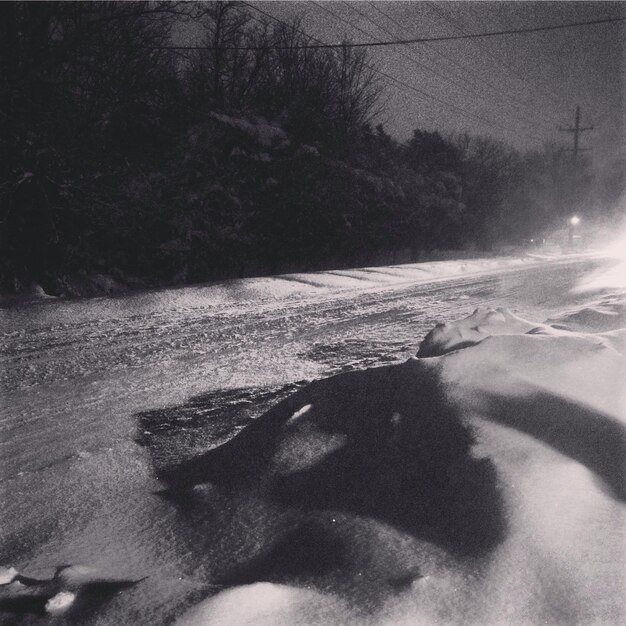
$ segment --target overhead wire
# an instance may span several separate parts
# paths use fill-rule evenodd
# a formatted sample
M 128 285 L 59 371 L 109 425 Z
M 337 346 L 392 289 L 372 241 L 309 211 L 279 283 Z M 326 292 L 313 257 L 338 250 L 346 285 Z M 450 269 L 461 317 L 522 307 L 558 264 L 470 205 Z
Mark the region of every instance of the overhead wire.
M 511 102 L 510 106 L 517 109 L 526 115 L 528 113 L 521 107 L 515 98 L 504 92 L 490 81 L 484 78 L 464 64 L 459 63 L 456 59 L 446 54 L 429 43 L 423 45 L 435 54 L 445 59 L 450 63 L 461 70 L 465 75 L 469 74 L 476 80 L 486 85 L 503 98 Z M 368 4 L 382 16 L 391 22 L 401 30 L 406 31 L 406 27 L 393 17 L 385 12 L 378 6 L 380 3 L 370 1 Z M 542 114 L 542 116 L 546 123 L 552 125 L 556 123 L 557 118 L 549 118 Z M 532 110 L 531 114 L 536 117 L 536 112 Z M 469 81 L 465 80 L 466 84 Z
M 491 119 L 486 118 L 480 115 L 473 113 L 458 105 L 451 103 L 436 96 L 428 92 L 422 90 L 376 68 L 376 71 L 390 78 L 395 82 L 403 84 L 416 93 L 447 107 L 457 111 L 463 116 L 473 118 L 483 122 L 491 126 L 495 126 L 508 132 L 512 132 L 519 136 L 518 129 L 511 128 Z M 371 35 L 357 26 L 355 26 L 327 7 L 326 4 L 319 3 L 314 0 L 311 3 L 328 13 L 337 19 L 344 22 L 370 37 Z M 538 133 L 533 133 L 538 137 Z
M 503 125 L 466 110 L 455 104 L 445 101 L 398 78 L 368 63 L 367 67 L 380 76 L 389 80 L 405 91 L 410 91 L 417 94 L 421 99 L 425 98 L 456 110 L 466 117 L 471 117 L 488 124 L 519 135 L 517 130 Z M 315 44 L 303 44 L 284 46 L 239 46 L 231 48 L 254 50 L 271 48 L 278 49 L 334 48 L 363 47 L 370 45 L 366 43 L 354 44 L 350 42 L 344 42 L 340 44 L 329 44 L 303 31 L 299 31 Z M 290 28 L 290 24 L 250 2 L 242 1 L 239 5 L 244 5 L 269 18 Z M 624 21 L 626 18 L 608 18 L 606 19 L 572 23 L 558 26 L 563 28 L 572 26 Z M 419 38 L 420 42 L 471 38 L 475 35 L 463 35 L 463 36 L 427 38 Z M 435 122 L 440 121 L 422 109 L 420 113 Z M 330 10 L 324 5 L 317 5 L 322 9 L 337 18 L 342 19 Z M 408 40 L 396 39 L 394 43 L 402 44 L 408 41 L 419 41 L 416 39 Z M 521 29 L 514 32 L 535 32 L 537 29 Z M 556 26 L 541 27 L 541 30 L 555 30 Z M 372 39 L 374 37 L 365 31 L 358 29 Z M 194 48 L 204 48 L 213 49 L 209 46 L 198 46 Z M 372 42 L 378 44 L 387 42 Z M 535 138 L 540 136 L 535 133 Z
M 148 48 L 154 50 L 167 50 L 177 53 L 182 51 L 205 50 L 261 51 L 270 48 L 274 49 L 341 48 L 353 48 L 404 45 L 422 43 L 470 39 L 558 30 L 563 29 L 621 22 L 626 21 L 626 17 L 614 17 L 600 19 L 541 26 L 476 33 L 467 33 L 459 25 L 454 26 L 463 34 L 450 36 L 425 37 L 406 39 L 396 39 L 389 41 L 327 43 L 314 38 L 308 38 L 318 43 L 280 46 L 219 46 L 197 45 L 168 45 L 156 46 L 127 45 L 126 48 Z M 511 129 L 467 111 L 457 105 L 444 101 L 370 65 L 371 70 L 423 96 L 460 111 L 463 115 L 470 116 L 508 131 Z M 428 2 L 429 6 L 454 24 L 455 20 L 449 16 L 433 2 Z M 252 4 L 245 2 L 240 3 L 263 13 L 268 14 Z M 316 5 L 325 10 L 330 10 L 323 5 Z M 523 77 L 518 77 L 522 81 L 526 82 Z M 361 29 L 369 37 L 374 38 Z
M 541 89 L 535 84 L 530 83 L 527 79 L 497 57 L 484 49 L 479 42 L 473 44 L 485 55 L 489 57 L 498 65 L 503 68 L 508 73 L 525 84 L 533 91 L 552 102 L 552 106 L 556 105 L 560 107 L 565 104 L 565 100 L 551 90 L 545 88 Z M 444 8 L 439 6 L 437 2 L 427 2 L 426 6 L 435 12 L 451 25 L 454 29 L 462 34 L 458 36 L 468 36 L 465 26 L 462 20 L 452 17 Z M 617 22 L 624 21 L 626 18 L 605 18 Z M 601 23 L 601 21 L 596 21 L 596 23 Z
M 369 69 L 383 77 L 392 80 L 397 85 L 407 91 L 416 91 L 420 93 L 416 88 L 400 80 L 378 68 L 370 64 L 365 64 Z M 290 24 L 281 19 L 246 1 L 241 1 L 240 4 L 244 5 L 269 18 L 276 22 L 291 28 Z M 314 41 L 320 43 L 324 43 L 314 36 L 302 30 L 298 30 L 299 33 Z M 427 112 L 422 111 L 423 115 L 435 123 L 439 121 Z
M 421 62 L 415 57 L 400 53 L 405 58 L 420 67 L 452 84 L 476 95 L 483 100 L 488 100 L 485 96 L 481 94 L 469 85 L 467 81 L 463 81 L 453 80 L 449 77 L 437 71 L 428 65 Z M 356 12 L 362 17 L 366 19 L 372 24 L 390 36 L 395 36 L 393 33 L 354 6 L 354 3 L 342 2 L 352 10 Z M 525 125 L 534 129 L 540 129 L 536 120 L 532 120 L 525 116 L 525 112 L 518 107 L 511 107 L 517 109 L 522 117 L 511 117 Z
M 519 34 L 547 31 L 625 21 L 626 18 L 609 18 L 598 20 L 535 27 L 519 29 L 511 29 L 478 33 L 472 33 L 454 36 L 424 37 L 400 40 L 364 42 L 321 43 L 283 46 L 272 46 L 273 49 L 342 48 L 378 47 L 403 45 L 428 42 L 449 41 Z M 178 50 L 215 50 L 219 47 L 204 45 L 164 45 L 162 46 L 143 46 L 155 49 Z M 220 46 L 219 50 L 229 50 L 252 51 L 266 49 L 266 47 L 250 45 L 248 46 Z M 142 46 L 128 46 L 129 47 L 142 48 Z M 244 4 L 250 6 L 254 6 L 246 2 Z

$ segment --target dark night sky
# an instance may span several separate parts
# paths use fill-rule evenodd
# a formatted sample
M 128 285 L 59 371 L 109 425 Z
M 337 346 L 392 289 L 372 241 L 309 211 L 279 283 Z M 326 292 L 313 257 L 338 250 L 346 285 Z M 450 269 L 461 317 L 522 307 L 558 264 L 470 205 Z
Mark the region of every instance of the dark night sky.
M 584 133 L 582 144 L 593 148 L 596 162 L 624 153 L 624 69 L 626 65 L 623 23 L 572 28 L 565 30 L 482 39 L 369 49 L 371 59 L 378 68 L 427 94 L 419 94 L 382 76 L 389 101 L 383 120 L 386 129 L 399 139 L 408 138 L 414 128 L 489 134 L 522 148 L 538 147 L 547 142 L 571 143 L 571 134 L 556 131 L 558 125 L 569 126 L 573 124 L 575 105 L 581 105 L 583 125 L 596 125 L 596 131 Z M 418 2 L 328 2 L 288 1 L 284 2 L 252 2 L 268 13 L 285 20 L 300 16 L 305 30 L 324 42 L 335 43 L 347 38 L 357 42 L 426 36 L 453 35 L 596 19 L 626 15 L 626 2 Z

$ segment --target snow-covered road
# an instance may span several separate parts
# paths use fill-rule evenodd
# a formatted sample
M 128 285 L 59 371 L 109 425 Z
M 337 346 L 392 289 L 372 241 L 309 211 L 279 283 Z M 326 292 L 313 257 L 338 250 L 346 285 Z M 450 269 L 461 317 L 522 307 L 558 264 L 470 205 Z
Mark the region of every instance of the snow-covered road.
M 535 259 L 447 262 L 235 281 L 214 285 L 155 291 L 120 297 L 72 301 L 48 300 L 2 309 L 3 327 L 0 343 L 2 384 L 6 397 L 2 413 L 3 478 L 69 459 L 73 455 L 111 446 L 113 440 L 127 439 L 136 425 L 129 416 L 141 410 L 179 404 L 194 394 L 216 392 L 218 405 L 224 390 L 276 388 L 297 381 L 318 378 L 340 371 L 402 360 L 415 353 L 419 341 L 435 323 L 463 317 L 479 305 L 507 306 L 528 318 L 542 320 L 585 299 L 568 292 L 581 273 L 600 263 L 596 260 L 578 260 L 540 265 Z M 68 419 L 71 423 L 71 437 L 67 436 Z
M 163 623 L 203 587 L 203 566 L 177 531 L 176 515 L 169 504 L 151 494 L 161 486 L 154 476 L 153 461 L 165 468 L 207 448 L 303 382 L 347 370 L 406 360 L 435 323 L 461 318 L 480 305 L 508 307 L 526 318 L 541 321 L 583 306 L 588 296 L 570 292 L 579 279 L 602 262 L 596 258 L 543 261 L 535 259 L 449 265 L 405 266 L 256 279 L 80 301 L 47 300 L 3 308 L 0 341 L 3 399 L 0 411 L 0 475 L 3 504 L 0 525 L 0 564 L 12 565 L 33 575 L 48 575 L 60 563 L 84 563 L 130 576 L 151 576 L 136 594 L 114 598 L 106 613 L 93 618 L 97 623 Z

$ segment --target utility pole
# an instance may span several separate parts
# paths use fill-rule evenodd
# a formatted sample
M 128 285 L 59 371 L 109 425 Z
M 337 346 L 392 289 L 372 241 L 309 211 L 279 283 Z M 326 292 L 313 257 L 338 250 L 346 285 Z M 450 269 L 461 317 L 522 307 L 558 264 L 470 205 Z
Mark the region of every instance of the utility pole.
M 577 106 L 575 112 L 575 122 L 573 128 L 567 128 L 559 127 L 559 131 L 572 132 L 574 141 L 573 146 L 573 160 L 575 164 L 577 161 L 578 153 L 581 151 L 589 150 L 589 148 L 579 148 L 579 136 L 582 132 L 595 129 L 593 126 L 587 127 L 580 127 L 580 106 Z
M 581 207 L 585 204 L 584 199 L 586 195 L 585 188 L 588 192 L 588 182 L 581 169 L 578 165 L 578 153 L 589 148 L 581 148 L 579 142 L 581 133 L 594 129 L 593 126 L 585 127 L 581 127 L 580 120 L 580 106 L 576 105 L 574 126 L 567 128 L 559 127 L 559 131 L 568 132 L 573 133 L 573 148 L 571 149 L 573 153 L 571 172 L 564 178 L 565 187 L 563 191 L 566 203 L 570 205 L 569 209 L 575 211 L 577 207 Z M 568 242 L 567 247 L 570 251 L 574 246 L 576 237 L 575 230 L 580 221 L 579 217 L 575 215 L 568 220 Z

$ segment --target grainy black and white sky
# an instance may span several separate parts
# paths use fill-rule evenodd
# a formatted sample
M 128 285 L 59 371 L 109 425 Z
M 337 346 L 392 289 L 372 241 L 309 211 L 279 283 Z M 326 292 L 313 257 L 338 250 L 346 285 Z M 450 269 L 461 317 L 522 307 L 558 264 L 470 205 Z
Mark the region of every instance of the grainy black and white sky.
M 535 148 L 549 141 L 571 145 L 571 134 L 557 131 L 558 126 L 573 126 L 575 105 L 581 105 L 583 126 L 595 125 L 596 130 L 583 133 L 581 145 L 592 148 L 596 162 L 625 153 L 625 108 L 626 26 L 621 22 L 553 31 L 478 39 L 368 49 L 372 61 L 380 70 L 406 84 L 402 86 L 382 74 L 378 78 L 387 85 L 388 104 L 382 120 L 387 130 L 399 139 L 407 139 L 416 127 L 431 130 L 488 134 L 521 148 Z M 439 2 L 413 1 L 382 1 L 321 2 L 292 1 L 249 2 L 283 21 L 299 16 L 306 31 L 324 42 L 335 43 L 348 39 L 356 42 L 483 32 L 626 16 L 626 2 L 504 1 L 457 1 Z

